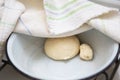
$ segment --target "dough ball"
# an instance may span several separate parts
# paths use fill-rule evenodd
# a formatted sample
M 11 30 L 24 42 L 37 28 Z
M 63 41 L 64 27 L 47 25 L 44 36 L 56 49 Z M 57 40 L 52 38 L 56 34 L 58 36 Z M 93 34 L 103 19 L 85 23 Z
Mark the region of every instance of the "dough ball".
M 80 44 L 79 39 L 75 36 L 71 36 L 71 37 L 57 38 L 51 38 L 46 40 L 44 48 L 45 49 L 45 53 L 48 54 L 46 55 L 55 60 L 66 60 L 71 58 L 75 56 L 79 53 L 79 48 Z
M 93 51 L 91 47 L 87 44 L 82 44 L 80 47 L 80 58 L 84 60 L 88 60 L 86 61 L 91 60 L 93 59 Z

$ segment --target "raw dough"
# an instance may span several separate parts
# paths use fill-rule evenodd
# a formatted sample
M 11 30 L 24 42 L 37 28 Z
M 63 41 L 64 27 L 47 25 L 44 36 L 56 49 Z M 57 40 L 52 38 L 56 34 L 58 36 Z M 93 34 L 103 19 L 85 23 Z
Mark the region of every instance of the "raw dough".
M 51 38 L 46 40 L 44 48 L 45 49 L 45 53 L 48 54 L 46 55 L 55 60 L 66 60 L 71 58 L 75 56 L 79 53 L 79 48 L 80 44 L 79 39 L 75 36 L 71 36 L 71 37 L 57 38 Z
M 84 60 L 88 60 L 86 61 L 91 60 L 93 59 L 93 51 L 91 47 L 87 44 L 82 44 L 80 47 L 80 58 Z

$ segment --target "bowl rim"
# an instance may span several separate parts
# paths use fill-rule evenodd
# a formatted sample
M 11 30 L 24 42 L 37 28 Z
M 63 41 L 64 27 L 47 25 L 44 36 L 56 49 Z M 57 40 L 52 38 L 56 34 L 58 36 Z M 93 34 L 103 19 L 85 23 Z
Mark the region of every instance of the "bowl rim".
M 14 33 L 12 33 L 7 40 L 5 46 L 5 50 L 6 56 L 8 60 L 8 62 L 9 62 L 11 66 L 13 66 L 14 69 L 24 76 L 30 79 L 40 80 L 44 80 L 41 78 L 42 79 L 36 78 L 35 77 L 28 74 L 22 71 L 18 68 L 17 69 L 17 65 L 16 67 L 15 65 L 10 58 L 8 52 L 8 44 L 11 37 L 11 35 L 12 37 Z M 120 54 L 120 44 L 118 43 L 117 42 L 118 46 L 118 49 L 116 54 L 114 58 L 109 64 L 105 66 L 103 70 L 98 71 L 98 72 L 91 75 L 87 77 L 79 79 L 80 80 L 87 80 L 92 78 L 100 74 L 106 70 L 118 59 L 118 55 Z

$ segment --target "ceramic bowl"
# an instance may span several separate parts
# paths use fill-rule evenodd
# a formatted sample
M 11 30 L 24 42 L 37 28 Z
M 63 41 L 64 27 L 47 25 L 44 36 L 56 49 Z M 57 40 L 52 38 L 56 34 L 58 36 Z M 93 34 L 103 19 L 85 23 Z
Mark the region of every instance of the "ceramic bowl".
M 73 80 L 80 79 L 84 79 L 95 75 L 99 73 L 108 67 L 115 59 L 116 58 L 119 46 L 119 44 L 113 40 L 109 38 L 101 33 L 95 30 L 92 30 L 88 31 L 78 35 L 81 41 L 81 43 L 88 43 L 93 48 L 94 52 L 94 59 L 90 61 L 84 61 L 79 58 L 79 56 L 77 56 L 67 61 L 55 61 L 47 57 L 44 52 L 44 44 L 45 38 L 32 37 L 30 36 L 14 33 L 11 35 L 7 43 L 7 55 L 10 61 L 14 66 L 16 68 L 21 72 L 28 76 L 29 76 L 36 79 L 59 80 L 68 80 L 75 79 Z

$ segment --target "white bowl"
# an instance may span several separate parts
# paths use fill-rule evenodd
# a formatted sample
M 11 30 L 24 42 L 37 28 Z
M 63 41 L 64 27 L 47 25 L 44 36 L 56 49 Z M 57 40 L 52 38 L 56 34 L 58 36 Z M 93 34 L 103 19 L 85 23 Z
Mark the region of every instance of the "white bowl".
M 94 59 L 91 61 L 84 61 L 79 58 L 79 56 L 77 56 L 70 60 L 66 61 L 55 61 L 49 58 L 45 55 L 43 47 L 44 45 L 44 38 L 40 38 L 32 37 L 20 34 L 13 33 L 9 39 L 7 45 L 7 55 L 12 64 L 20 71 L 25 74 L 31 77 L 38 79 L 43 79 L 56 80 L 81 79 L 87 78 L 99 73 L 109 66 L 114 60 L 116 58 L 119 46 L 119 44 L 111 39 L 107 37 L 101 33 L 96 31 L 97 30 L 90 30 L 90 31 L 80 34 L 79 37 L 81 41 L 87 43 L 91 45 L 94 50 Z

